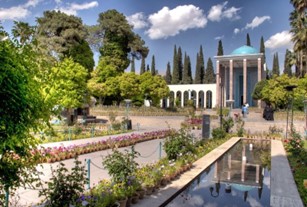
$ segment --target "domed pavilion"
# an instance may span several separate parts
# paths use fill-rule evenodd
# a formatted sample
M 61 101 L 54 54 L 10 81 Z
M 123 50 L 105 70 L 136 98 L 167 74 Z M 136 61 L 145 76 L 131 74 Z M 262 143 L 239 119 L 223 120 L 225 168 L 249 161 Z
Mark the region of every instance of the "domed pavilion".
M 252 93 L 256 84 L 260 81 L 265 78 L 264 63 L 264 57 L 263 53 L 259 53 L 258 50 L 253 47 L 245 45 L 236 49 L 229 55 L 215 56 L 216 62 L 216 102 L 217 106 L 226 106 L 226 103 L 232 104 L 233 108 L 240 108 L 243 104 L 247 103 L 251 106 L 256 106 L 261 107 L 261 101 L 255 101 L 252 97 Z

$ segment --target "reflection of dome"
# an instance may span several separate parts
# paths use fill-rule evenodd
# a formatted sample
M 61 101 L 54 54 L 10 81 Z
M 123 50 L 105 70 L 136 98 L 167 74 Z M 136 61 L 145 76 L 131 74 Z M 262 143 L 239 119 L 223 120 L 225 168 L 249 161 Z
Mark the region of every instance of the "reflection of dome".
M 255 187 L 251 186 L 244 185 L 238 184 L 231 184 L 232 188 L 233 188 L 237 189 L 235 190 L 244 191 L 242 192 L 251 190 Z
M 243 46 L 238 48 L 234 50 L 231 54 L 232 55 L 238 55 L 251 54 L 255 54 L 259 53 L 256 49 L 250 46 L 245 45 Z

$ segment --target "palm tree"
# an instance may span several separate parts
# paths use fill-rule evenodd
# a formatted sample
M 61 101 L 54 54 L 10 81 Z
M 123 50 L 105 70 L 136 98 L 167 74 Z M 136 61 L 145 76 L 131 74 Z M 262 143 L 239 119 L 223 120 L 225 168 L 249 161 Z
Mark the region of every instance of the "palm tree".
M 290 2 L 294 5 L 294 9 L 290 14 L 289 21 L 290 19 L 291 30 L 290 30 L 293 36 L 292 35 L 292 40 L 294 43 L 294 52 L 295 52 L 298 59 L 299 67 L 299 77 L 303 77 L 307 69 L 303 69 L 304 63 L 306 67 L 307 49 L 307 13 L 306 9 L 307 5 L 307 1 L 305 0 L 291 0 Z
M 12 31 L 12 33 L 15 38 L 19 38 L 20 44 L 23 45 L 28 41 L 30 41 L 32 36 L 34 33 L 34 27 L 29 25 L 28 23 L 24 22 L 22 22 L 14 21 L 14 25 Z

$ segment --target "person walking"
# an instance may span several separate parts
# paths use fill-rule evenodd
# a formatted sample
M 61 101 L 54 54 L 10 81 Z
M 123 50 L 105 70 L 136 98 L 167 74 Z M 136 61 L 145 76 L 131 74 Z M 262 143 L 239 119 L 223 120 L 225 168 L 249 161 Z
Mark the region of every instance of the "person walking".
M 243 118 L 246 118 L 247 114 L 247 108 L 245 104 L 243 104 L 242 107 L 242 112 Z

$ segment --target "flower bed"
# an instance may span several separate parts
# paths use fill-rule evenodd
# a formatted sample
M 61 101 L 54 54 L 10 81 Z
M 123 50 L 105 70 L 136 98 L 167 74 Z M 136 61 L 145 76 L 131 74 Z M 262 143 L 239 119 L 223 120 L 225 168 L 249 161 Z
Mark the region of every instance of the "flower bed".
M 113 138 L 109 138 L 108 140 L 103 140 L 96 142 L 89 142 L 85 144 L 76 145 L 72 145 L 67 147 L 61 146 L 42 148 L 37 150 L 33 150 L 33 153 L 39 153 L 42 158 L 41 162 L 54 162 L 72 158 L 78 155 L 99 151 L 115 147 L 125 147 L 133 145 L 142 142 L 154 139 L 161 139 L 166 138 L 170 134 L 172 130 L 163 130 L 150 132 L 146 132 L 142 134 L 136 134 L 124 135 Z
M 200 117 L 192 117 L 194 118 L 189 118 L 184 121 L 181 125 L 183 127 L 185 127 L 191 129 L 201 129 L 202 125 L 202 118 Z

